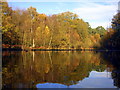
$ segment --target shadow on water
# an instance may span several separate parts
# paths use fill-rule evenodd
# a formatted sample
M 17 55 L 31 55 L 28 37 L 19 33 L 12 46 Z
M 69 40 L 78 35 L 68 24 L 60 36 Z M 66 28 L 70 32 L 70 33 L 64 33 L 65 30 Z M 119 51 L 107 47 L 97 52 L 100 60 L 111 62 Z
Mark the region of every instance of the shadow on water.
M 114 85 L 120 88 L 120 10 L 118 10 L 118 13 L 113 17 L 112 22 L 112 24 L 113 34 L 110 30 L 108 33 L 108 38 L 107 38 L 102 42 L 103 44 L 102 48 L 104 48 L 108 50 L 114 50 L 112 51 L 102 53 L 102 57 L 106 60 L 110 62 L 115 68 L 112 72 L 112 77 L 114 80 Z
M 108 61 L 114 66 L 114 70 L 112 72 L 112 74 L 111 74 L 114 81 L 114 85 L 118 87 L 119 89 L 120 87 L 120 51 L 116 51 L 112 52 L 114 51 L 110 51 L 108 52 L 104 52 L 101 54 L 104 59 L 104 60 Z

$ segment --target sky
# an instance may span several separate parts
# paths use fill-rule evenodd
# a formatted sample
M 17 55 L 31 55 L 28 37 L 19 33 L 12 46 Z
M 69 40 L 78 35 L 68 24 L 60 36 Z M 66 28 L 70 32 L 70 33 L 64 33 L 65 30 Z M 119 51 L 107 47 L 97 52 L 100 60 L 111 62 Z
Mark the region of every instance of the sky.
M 117 12 L 118 8 L 118 4 L 119 0 L 43 0 L 45 1 L 41 0 L 17 0 L 17 3 L 16 0 L 8 0 L 8 2 L 9 6 L 13 8 L 14 9 L 18 8 L 21 9 L 26 9 L 30 7 L 31 6 L 36 8 L 37 10 L 37 12 L 46 14 L 47 15 L 57 14 L 60 13 L 68 11 L 75 13 L 86 22 L 90 22 L 88 23 L 90 24 L 92 28 L 96 28 L 98 26 L 104 26 L 102 27 L 106 28 L 110 27 L 111 23 L 111 21 L 113 17 Z

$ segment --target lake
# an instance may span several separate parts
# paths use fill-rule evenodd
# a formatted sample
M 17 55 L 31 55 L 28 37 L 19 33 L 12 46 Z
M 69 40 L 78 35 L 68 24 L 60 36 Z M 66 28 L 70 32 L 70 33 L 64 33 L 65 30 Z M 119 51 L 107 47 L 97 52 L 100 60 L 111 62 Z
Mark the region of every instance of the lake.
M 22 51 L 3 51 L 2 54 L 2 87 L 5 88 L 119 88 L 120 84 L 120 78 L 116 75 L 120 74 L 120 73 L 116 74 L 117 70 L 114 64 L 113 64 L 103 56 L 109 55 L 103 52 L 83 51 L 76 51 L 72 52 L 68 51 L 29 51 L 28 52 Z

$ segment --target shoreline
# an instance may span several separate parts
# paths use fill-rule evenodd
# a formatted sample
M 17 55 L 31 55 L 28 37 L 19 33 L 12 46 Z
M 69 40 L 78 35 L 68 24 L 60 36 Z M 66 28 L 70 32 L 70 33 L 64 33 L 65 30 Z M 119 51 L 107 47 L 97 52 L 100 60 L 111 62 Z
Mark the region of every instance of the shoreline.
M 99 49 L 24 49 L 10 48 L 2 48 L 2 51 L 27 51 L 25 52 L 30 51 L 120 51 L 120 50 L 113 50 Z

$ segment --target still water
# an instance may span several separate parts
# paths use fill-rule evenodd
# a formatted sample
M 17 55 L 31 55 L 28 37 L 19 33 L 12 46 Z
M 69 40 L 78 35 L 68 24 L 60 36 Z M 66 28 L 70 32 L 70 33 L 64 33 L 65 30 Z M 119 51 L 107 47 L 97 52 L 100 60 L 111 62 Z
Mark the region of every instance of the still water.
M 38 51 L 34 52 L 34 51 L 23 52 L 25 51 L 20 52 L 16 51 L 9 52 L 7 51 L 3 51 L 2 58 L 2 84 L 3 88 L 118 88 L 118 84 L 115 83 L 117 83 L 113 76 L 114 76 L 113 73 L 115 69 L 115 67 L 107 60 L 104 59 L 106 58 L 102 58 L 102 53 L 94 52 L 87 52 L 89 51 L 81 52 L 73 52 L 63 51 L 58 52 Z

